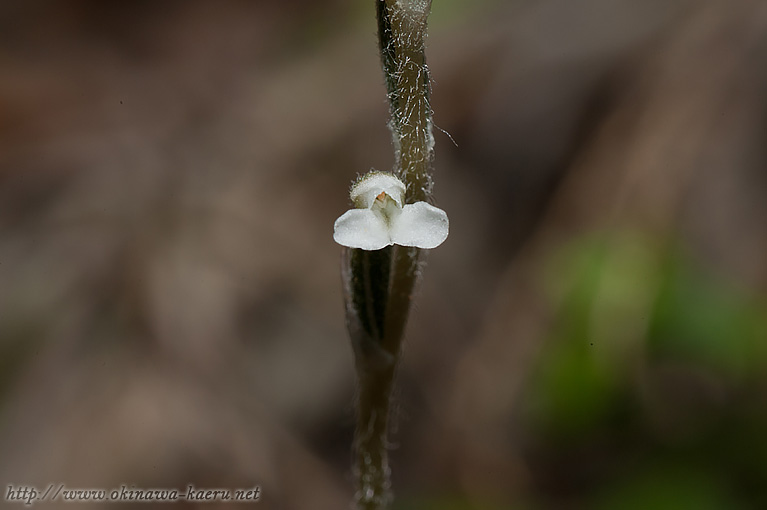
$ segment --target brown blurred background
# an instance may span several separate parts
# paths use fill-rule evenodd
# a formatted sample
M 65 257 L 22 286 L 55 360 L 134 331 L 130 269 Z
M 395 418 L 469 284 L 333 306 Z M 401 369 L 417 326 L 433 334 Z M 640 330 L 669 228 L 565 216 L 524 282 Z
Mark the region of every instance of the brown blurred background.
M 399 387 L 392 450 L 395 509 L 767 509 L 767 27 L 767 4 L 761 1 L 651 0 L 434 0 L 428 42 L 436 123 L 457 141 L 437 132 L 435 197 L 451 218 L 450 239 L 431 255 L 409 331 Z M 355 376 L 342 313 L 338 246 L 332 242 L 332 221 L 348 207 L 347 187 L 358 172 L 389 169 L 393 161 L 372 1 L 142 1 L 129 2 L 22 0 L 0 2 L 0 483 L 45 487 L 54 481 L 81 488 L 144 487 L 263 487 L 262 509 L 348 509 Z

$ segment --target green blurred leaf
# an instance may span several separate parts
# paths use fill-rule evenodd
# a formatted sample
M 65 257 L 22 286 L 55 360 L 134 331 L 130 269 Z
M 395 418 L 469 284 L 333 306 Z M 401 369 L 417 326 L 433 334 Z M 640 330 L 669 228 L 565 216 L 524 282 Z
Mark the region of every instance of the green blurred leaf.
M 664 266 L 663 285 L 657 299 L 648 342 L 655 356 L 668 357 L 702 365 L 729 375 L 740 376 L 763 372 L 767 365 L 767 306 L 731 284 L 720 280 L 705 272 L 680 254 L 673 254 Z
M 713 474 L 702 470 L 689 467 L 669 465 L 657 465 L 628 478 L 612 487 L 606 488 L 599 493 L 592 508 L 599 510 L 735 510 L 744 508 L 724 487 L 722 481 Z

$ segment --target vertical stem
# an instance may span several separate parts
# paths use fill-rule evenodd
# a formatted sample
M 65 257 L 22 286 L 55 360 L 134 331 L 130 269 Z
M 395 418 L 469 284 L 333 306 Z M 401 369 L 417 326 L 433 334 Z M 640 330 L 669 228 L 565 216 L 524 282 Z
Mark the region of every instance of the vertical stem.
M 419 249 L 394 246 L 382 250 L 372 251 L 353 249 L 346 250 L 343 267 L 351 269 L 344 276 L 347 292 L 347 303 L 352 303 L 353 309 L 347 308 L 348 326 L 354 349 L 359 386 L 357 409 L 357 429 L 355 435 L 355 474 L 357 481 L 356 501 L 360 510 L 379 510 L 387 508 L 391 500 L 389 463 L 387 445 L 392 390 L 400 356 L 402 341 L 418 274 Z M 374 285 L 382 282 L 387 284 L 385 289 Z
M 376 0 L 379 30 L 379 41 L 392 118 L 390 123 L 395 147 L 395 172 L 407 185 L 406 202 L 427 200 L 431 197 L 432 185 L 431 173 L 433 158 L 432 111 L 430 105 L 430 77 L 425 58 L 425 45 L 427 20 L 432 0 Z
M 370 251 L 358 249 L 344 249 L 342 261 L 342 271 L 347 309 L 347 326 L 352 340 L 358 377 L 357 429 L 355 433 L 355 475 L 357 482 L 356 502 L 359 509 L 368 510 L 377 510 L 386 508 L 391 500 L 387 444 L 388 419 L 392 386 L 399 354 L 399 344 L 396 325 L 392 325 L 391 290 L 390 283 L 391 279 L 393 246 L 382 250 Z M 402 314 L 397 314 L 405 327 Z
M 358 426 L 355 442 L 355 474 L 358 481 L 355 499 L 360 510 L 378 510 L 387 508 L 392 498 L 390 488 L 390 472 L 387 446 L 388 418 L 395 367 L 393 363 L 392 366 L 370 377 L 360 374 L 360 392 L 358 406 Z
M 357 479 L 356 503 L 359 510 L 384 510 L 391 500 L 387 439 L 392 389 L 400 356 L 402 341 L 415 287 L 420 273 L 421 250 L 397 245 L 374 251 L 344 249 L 342 260 L 342 274 L 345 295 L 347 324 L 354 351 L 359 384 L 355 446 L 355 475 Z M 431 174 L 434 140 L 432 135 L 431 110 L 429 102 L 430 80 L 424 56 L 427 17 L 430 9 L 431 0 L 375 0 L 377 8 L 380 48 L 391 113 L 390 125 L 395 149 L 395 173 L 407 186 L 405 201 L 409 203 L 431 199 Z

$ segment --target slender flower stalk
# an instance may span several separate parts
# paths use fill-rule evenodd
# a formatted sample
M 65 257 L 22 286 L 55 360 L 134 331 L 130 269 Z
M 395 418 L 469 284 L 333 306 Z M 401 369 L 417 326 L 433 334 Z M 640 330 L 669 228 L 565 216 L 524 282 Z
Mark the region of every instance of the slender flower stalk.
M 447 214 L 431 205 L 433 148 L 430 96 L 430 78 L 424 55 L 427 21 L 432 0 L 372 0 L 376 3 L 380 49 L 391 114 L 390 126 L 395 150 L 395 165 L 392 174 L 376 174 L 365 176 L 352 188 L 352 198 L 356 208 L 341 216 L 335 226 L 335 240 L 344 245 L 342 257 L 342 274 L 347 324 L 353 347 L 358 380 L 357 427 L 354 446 L 357 508 L 361 510 L 383 510 L 391 503 L 387 440 L 392 389 L 400 356 L 403 336 L 416 284 L 421 272 L 423 249 L 437 247 L 447 236 Z

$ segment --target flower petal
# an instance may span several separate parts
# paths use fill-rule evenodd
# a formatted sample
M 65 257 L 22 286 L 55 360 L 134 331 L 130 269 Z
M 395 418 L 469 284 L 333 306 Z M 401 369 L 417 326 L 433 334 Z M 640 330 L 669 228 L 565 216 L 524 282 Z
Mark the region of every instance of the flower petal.
M 392 244 L 387 226 L 381 218 L 368 209 L 353 209 L 348 211 L 336 220 L 334 227 L 334 241 L 344 246 L 369 250 L 377 250 Z
M 444 211 L 425 202 L 417 202 L 413 204 L 405 205 L 400 215 L 393 219 L 390 233 L 392 241 L 396 244 L 406 246 L 411 246 L 428 249 L 437 247 L 447 238 L 449 230 L 449 224 L 447 215 Z

